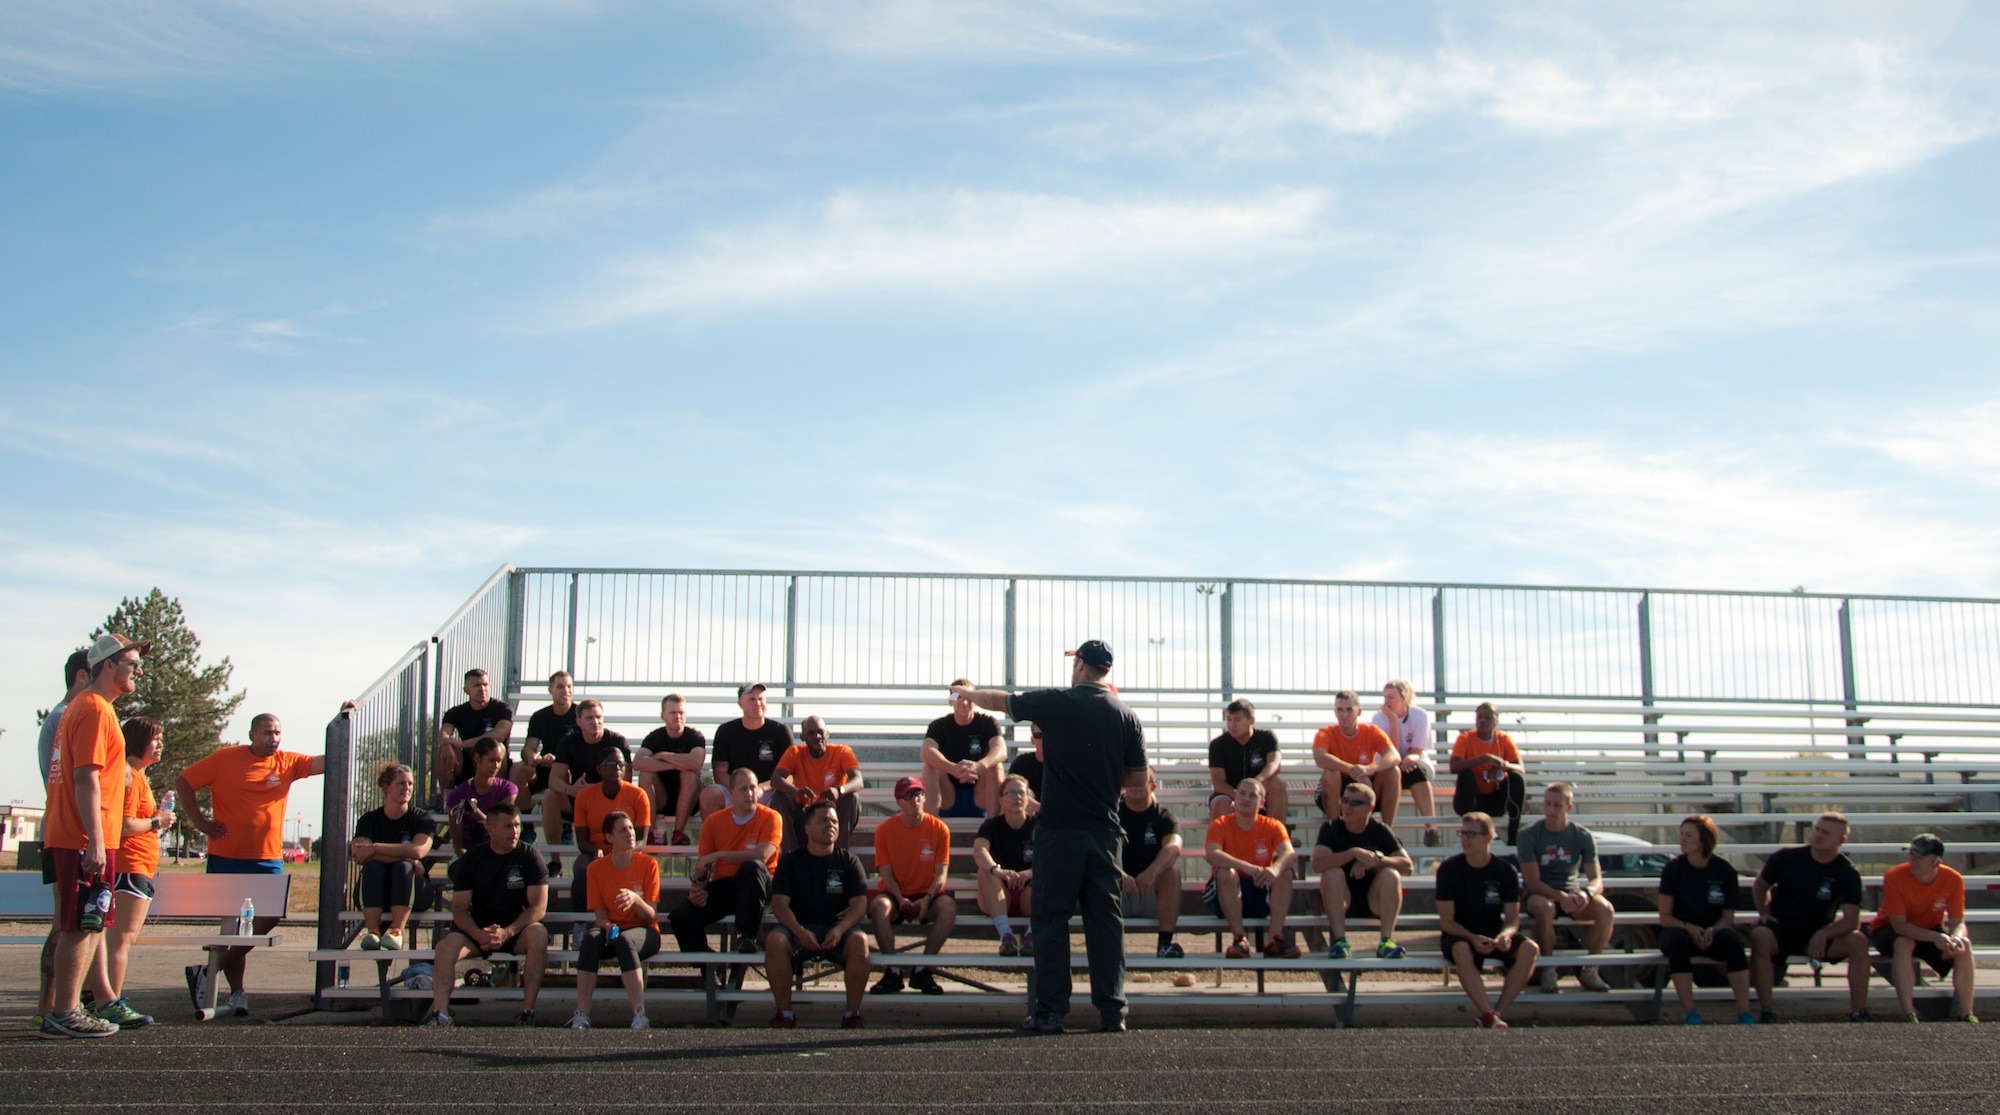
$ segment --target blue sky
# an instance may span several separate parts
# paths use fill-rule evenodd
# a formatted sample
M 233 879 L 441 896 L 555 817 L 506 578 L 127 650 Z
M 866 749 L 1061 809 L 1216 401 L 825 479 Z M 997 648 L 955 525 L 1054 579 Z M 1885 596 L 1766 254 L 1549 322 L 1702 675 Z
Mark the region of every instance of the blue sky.
M 1999 15 L 1976 4 L 996 3 L 45 2 L 0 8 L 0 492 L 1 800 L 38 797 L 26 746 L 67 651 L 125 595 L 163 587 L 252 694 L 314 749 L 320 723 L 503 563 L 1304 576 L 2000 595 L 2000 380 L 1995 374 L 2000 279 Z

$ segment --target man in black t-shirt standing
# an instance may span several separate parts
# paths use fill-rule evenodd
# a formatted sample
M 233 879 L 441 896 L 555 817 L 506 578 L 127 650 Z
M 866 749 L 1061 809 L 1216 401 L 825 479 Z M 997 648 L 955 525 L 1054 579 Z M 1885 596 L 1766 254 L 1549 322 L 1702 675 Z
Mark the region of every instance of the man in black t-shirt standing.
M 804 809 L 805 845 L 781 855 L 772 880 L 771 912 L 778 925 L 765 939 L 766 967 L 777 1011 L 769 1028 L 792 1029 L 796 1019 L 791 1009 L 795 966 L 809 960 L 818 960 L 844 968 L 846 1000 L 842 1028 L 859 1030 L 863 1025 L 860 1005 L 870 975 L 869 946 L 865 935 L 857 930 L 866 908 L 866 875 L 856 855 L 837 847 L 839 822 L 833 801 L 819 800 Z
M 987 690 L 961 690 L 976 706 L 1036 723 L 1045 734 L 1045 797 L 1038 818 L 1032 924 L 1037 943 L 1029 1016 L 1022 1027 L 1032 1033 L 1062 1033 L 1072 989 L 1068 920 L 1081 906 L 1093 1002 L 1105 1031 L 1122 1032 L 1126 1029 L 1124 930 L 1120 904 L 1122 831 L 1116 809 L 1123 786 L 1144 784 L 1147 761 L 1141 722 L 1104 682 L 1114 662 L 1111 647 L 1092 639 L 1075 650 L 1071 688 L 1034 690 L 1016 694 Z
M 1282 757 L 1278 741 L 1273 732 L 1255 728 L 1255 707 L 1249 700 L 1238 698 L 1225 706 L 1225 731 L 1209 742 L 1208 765 L 1213 793 L 1231 793 L 1244 778 L 1256 778 L 1265 784 L 1263 814 L 1283 821 L 1287 816 L 1289 805 L 1288 791 L 1281 777 Z
M 1480 811 L 1469 811 L 1460 817 L 1461 852 L 1440 863 L 1436 878 L 1436 901 L 1443 954 L 1451 961 L 1462 987 L 1478 1012 L 1478 1026 L 1491 1029 L 1508 1028 L 1501 1016 L 1529 981 L 1539 956 L 1538 944 L 1518 932 L 1521 896 L 1521 877 L 1511 863 L 1490 854 L 1495 831 L 1492 816 Z M 1498 959 L 1507 970 L 1498 1004 L 1490 1002 L 1479 972 L 1485 959 Z
M 1814 822 L 1808 845 L 1778 850 L 1769 857 L 1753 883 L 1753 896 L 1760 920 L 1750 931 L 1751 973 L 1764 1023 L 1774 1022 L 1773 991 L 1776 971 L 1784 969 L 1790 956 L 1803 955 L 1811 960 L 1846 963 L 1852 1019 L 1867 1019 L 1867 988 L 1871 967 L 1867 937 L 1860 930 L 1861 875 L 1841 849 L 1848 837 L 1849 823 L 1844 814 L 1828 810 Z
M 642 741 L 640 753 L 634 757 L 633 766 L 639 785 L 656 805 L 654 830 L 648 843 L 683 845 L 692 843 L 685 830 L 700 791 L 700 773 L 707 760 L 707 741 L 700 731 L 687 725 L 685 699 L 672 692 L 662 699 L 660 713 L 661 727 L 650 732 Z M 671 822 L 671 836 L 666 829 Z
M 1177 820 L 1156 798 L 1157 778 L 1149 767 L 1142 785 L 1123 787 L 1118 813 L 1123 836 L 1121 859 L 1122 914 L 1126 917 L 1155 917 L 1158 922 L 1156 958 L 1183 958 L 1184 949 L 1174 940 L 1183 894 L 1178 864 L 1183 844 Z
M 790 726 L 767 717 L 766 686 L 760 682 L 749 682 L 738 686 L 737 699 L 743 716 L 718 726 L 713 741 L 712 767 L 715 784 L 702 790 L 702 811 L 704 815 L 730 806 L 728 796 L 723 788 L 729 786 L 730 772 L 742 768 L 752 769 L 758 777 L 758 803 L 769 806 L 773 800 L 770 781 L 779 761 L 794 742 Z
M 1402 903 L 1402 880 L 1414 871 L 1413 861 L 1391 829 L 1373 816 L 1376 794 L 1370 783 L 1353 781 L 1342 786 L 1338 818 L 1323 822 L 1311 856 L 1311 868 L 1321 876 L 1319 889 L 1330 932 L 1330 959 L 1348 959 L 1352 949 L 1346 937 L 1347 918 L 1378 917 L 1381 935 L 1375 954 L 1379 959 L 1401 959 L 1406 951 L 1393 938 Z
M 549 785 L 549 776 L 558 755 L 562 754 L 570 738 L 577 730 L 572 678 L 567 671 L 558 671 L 550 676 L 547 687 L 553 703 L 530 716 L 521 764 L 510 778 L 522 789 L 518 804 L 524 812 L 534 809 L 534 799 L 545 793 Z M 524 825 L 524 838 L 533 843 L 532 827 Z
M 484 669 L 475 668 L 465 672 L 463 690 L 469 700 L 453 707 L 442 716 L 437 741 L 433 779 L 437 784 L 438 801 L 451 788 L 471 778 L 474 772 L 473 748 L 480 739 L 494 738 L 502 748 L 502 770 L 509 769 L 507 746 L 512 728 L 512 711 L 505 703 L 492 698 L 490 681 Z
M 548 932 L 541 920 L 547 910 L 548 873 L 538 852 L 519 841 L 522 823 L 512 802 L 501 802 L 487 813 L 488 843 L 471 849 L 450 865 L 449 874 L 453 887 L 451 928 L 434 953 L 433 1005 L 423 1024 L 436 1027 L 450 1027 L 449 999 L 456 982 L 456 965 L 465 954 L 474 953 L 484 958 L 500 952 L 522 955 L 523 1007 L 514 1024 L 531 1029 L 535 1024 L 535 1006 L 547 960 Z
M 925 785 L 936 787 L 935 798 L 927 798 L 927 810 L 941 816 L 993 816 L 999 811 L 999 784 L 1006 758 L 1006 745 L 995 718 L 978 712 L 958 691 L 973 689 L 969 680 L 962 678 L 952 681 L 951 714 L 930 722 L 920 748 Z

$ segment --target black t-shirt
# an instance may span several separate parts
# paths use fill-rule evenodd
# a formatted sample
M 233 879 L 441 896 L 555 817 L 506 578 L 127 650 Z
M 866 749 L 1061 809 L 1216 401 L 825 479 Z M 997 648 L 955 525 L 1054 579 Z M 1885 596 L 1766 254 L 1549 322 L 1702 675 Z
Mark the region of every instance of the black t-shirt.
M 1167 838 L 1178 834 L 1179 826 L 1175 817 L 1164 805 L 1156 801 L 1144 810 L 1134 812 L 1120 802 L 1119 817 L 1124 836 L 1121 868 L 1126 875 L 1137 876 L 1152 866 Z
M 1352 832 L 1342 820 L 1329 820 L 1322 823 L 1316 843 L 1335 853 L 1339 853 L 1358 848 L 1369 850 L 1386 857 L 1401 855 L 1404 849 L 1399 839 L 1386 824 L 1371 817 L 1360 833 Z
M 437 824 L 427 811 L 413 806 L 407 808 L 401 818 L 391 819 L 383 808 L 372 809 L 357 819 L 354 838 L 370 840 L 375 843 L 392 845 L 413 842 L 417 835 L 430 836 L 435 845 L 438 829 Z
M 1145 769 L 1147 764 L 1142 727 L 1136 715 L 1101 682 L 1086 682 L 1071 688 L 1032 690 L 1010 696 L 1008 714 L 1018 721 L 1031 721 L 1041 727 L 1044 736 L 1045 792 L 1037 823 L 1045 831 L 1120 833 L 1117 810 L 1126 773 Z
M 644 750 L 653 754 L 666 753 L 687 754 L 697 749 L 705 749 L 707 745 L 706 737 L 698 730 L 690 726 L 684 726 L 680 737 L 676 739 L 670 736 L 664 725 L 649 733 L 640 744 Z
M 1271 754 L 1279 751 L 1279 742 L 1272 731 L 1253 728 L 1249 741 L 1241 744 L 1226 732 L 1215 737 L 1209 744 L 1208 767 L 1223 769 L 1226 784 L 1233 788 L 1246 778 L 1257 777 L 1262 774 Z
M 1023 777 L 1037 798 L 1041 798 L 1044 767 L 1041 758 L 1030 749 L 1015 757 L 1009 765 L 1007 773 Z
M 484 707 L 475 710 L 469 701 L 454 706 L 443 715 L 442 722 L 453 727 L 461 741 L 469 741 L 492 730 L 501 723 L 512 720 L 512 711 L 508 705 L 498 700 L 490 699 Z M 461 754 L 458 776 L 452 780 L 453 784 L 467 780 L 475 774 L 476 766 L 471 748 L 467 747 Z M 501 775 L 508 773 L 503 769 Z
M 797 922 L 809 927 L 827 927 L 839 922 L 852 899 L 865 893 L 866 875 L 857 857 L 847 850 L 837 849 L 828 856 L 815 856 L 802 847 L 781 856 L 772 879 L 772 895 L 788 895 L 792 912 Z
M 983 838 L 989 842 L 989 850 L 997 865 L 1005 870 L 1024 871 L 1033 869 L 1033 840 L 1038 820 L 1030 815 L 1019 829 L 1013 828 L 1002 815 L 985 819 L 976 833 L 976 839 Z
M 504 855 L 493 852 L 490 843 L 483 843 L 470 849 L 451 864 L 448 874 L 455 890 L 471 894 L 470 915 L 476 926 L 507 925 L 528 908 L 527 887 L 547 884 L 548 874 L 541 856 L 534 848 L 523 843 Z
M 1740 897 L 1740 882 L 1735 868 L 1724 857 L 1712 856 L 1704 867 L 1695 868 L 1684 853 L 1670 861 L 1660 876 L 1659 891 L 1673 899 L 1671 915 L 1681 922 L 1704 928 L 1716 925 L 1726 911 L 1735 911 Z
M 789 726 L 778 720 L 767 718 L 762 726 L 753 731 L 746 728 L 739 717 L 717 727 L 710 762 L 725 764 L 730 771 L 746 767 L 755 771 L 760 782 L 768 782 L 780 759 L 793 744 L 793 736 Z
M 977 761 L 987 756 L 989 744 L 1001 733 L 996 719 L 984 713 L 975 712 L 968 724 L 960 725 L 949 715 L 933 720 L 926 730 L 926 737 L 938 745 L 939 752 L 950 762 Z
M 1443 861 L 1437 872 L 1436 900 L 1454 902 L 1453 917 L 1461 928 L 1476 936 L 1495 937 L 1504 929 L 1504 904 L 1520 901 L 1521 885 L 1519 873 L 1511 863 L 1494 855 L 1483 868 L 1473 868 L 1462 853 Z
M 568 737 L 577 732 L 576 721 L 578 706 L 573 702 L 567 712 L 559 714 L 555 712 L 553 706 L 544 707 L 531 715 L 526 736 L 539 741 L 542 753 L 552 756 L 560 755 Z
M 587 743 L 580 731 L 569 736 L 565 749 L 556 755 L 556 761 L 562 763 L 568 768 L 570 779 L 573 784 L 597 784 L 601 781 L 597 768 L 606 753 L 615 750 L 622 756 L 629 773 L 631 756 L 628 741 L 619 733 L 606 729 L 595 744 Z
M 1821 864 L 1812 857 L 1809 847 L 1798 846 L 1779 850 L 1768 857 L 1759 875 L 1772 889 L 1770 900 L 1771 911 L 1785 931 L 1811 933 L 1832 923 L 1843 905 L 1861 903 L 1863 879 L 1845 854 L 1839 854 L 1831 864 Z

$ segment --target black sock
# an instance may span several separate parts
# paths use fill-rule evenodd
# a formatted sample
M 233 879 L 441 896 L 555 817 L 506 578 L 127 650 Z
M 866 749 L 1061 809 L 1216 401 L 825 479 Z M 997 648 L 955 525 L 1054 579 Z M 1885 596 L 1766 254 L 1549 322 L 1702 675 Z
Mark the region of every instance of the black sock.
M 1174 935 L 1171 933 L 1161 932 L 1157 934 L 1157 946 L 1162 947 L 1172 943 Z

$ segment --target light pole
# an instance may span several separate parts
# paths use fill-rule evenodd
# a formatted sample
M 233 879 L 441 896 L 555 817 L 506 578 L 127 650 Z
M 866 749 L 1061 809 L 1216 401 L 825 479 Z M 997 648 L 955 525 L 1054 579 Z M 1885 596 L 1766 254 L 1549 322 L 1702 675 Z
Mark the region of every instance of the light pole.
M 1155 694 L 1155 738 L 1158 739 L 1160 732 L 1160 703 L 1162 696 L 1162 687 L 1160 671 L 1160 649 L 1167 640 L 1163 637 L 1148 637 L 1147 641 L 1150 647 L 1152 680 Z

